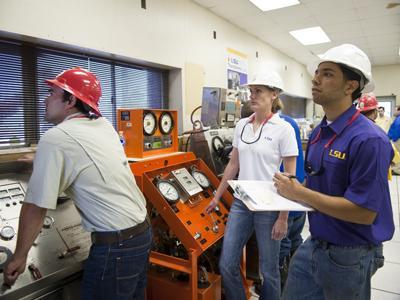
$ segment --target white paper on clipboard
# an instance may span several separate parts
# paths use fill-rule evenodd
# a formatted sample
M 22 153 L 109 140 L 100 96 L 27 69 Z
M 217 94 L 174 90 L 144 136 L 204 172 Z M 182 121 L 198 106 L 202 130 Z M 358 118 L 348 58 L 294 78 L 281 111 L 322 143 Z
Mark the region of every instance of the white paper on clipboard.
M 228 183 L 243 202 L 250 210 L 255 211 L 313 211 L 314 209 L 306 205 L 290 200 L 279 195 L 272 183 L 274 182 L 249 180 L 228 180 Z

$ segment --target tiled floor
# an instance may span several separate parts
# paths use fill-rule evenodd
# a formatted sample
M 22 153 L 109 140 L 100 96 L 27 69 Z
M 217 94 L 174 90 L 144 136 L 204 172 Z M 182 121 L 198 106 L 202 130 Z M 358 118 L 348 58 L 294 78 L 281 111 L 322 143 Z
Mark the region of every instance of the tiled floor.
M 399 225 L 400 217 L 399 211 L 400 201 L 400 176 L 394 176 L 391 182 L 389 182 L 395 226 L 395 232 L 392 240 L 384 243 L 384 248 L 385 264 L 383 268 L 379 269 L 372 279 L 372 289 L 371 293 L 372 295 L 371 300 L 400 300 L 400 229 Z M 309 235 L 307 223 L 303 232 L 304 237 Z M 251 300 L 259 299 L 258 297 L 254 292 Z

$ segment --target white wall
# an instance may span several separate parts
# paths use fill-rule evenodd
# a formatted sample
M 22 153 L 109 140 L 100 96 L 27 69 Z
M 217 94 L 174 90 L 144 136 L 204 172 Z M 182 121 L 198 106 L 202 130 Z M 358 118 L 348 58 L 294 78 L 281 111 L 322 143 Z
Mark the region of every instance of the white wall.
M 192 85 L 197 85 L 227 87 L 226 70 L 227 47 L 232 48 L 247 55 L 250 75 L 262 68 L 270 67 L 276 70 L 283 77 L 286 89 L 289 93 L 310 98 L 310 78 L 304 66 L 224 20 L 214 15 L 207 10 L 188 0 L 147 0 L 147 10 L 141 9 L 139 0 L 27 0 L 0 0 L 0 30 L 2 34 L 9 33 L 57 43 L 62 43 L 109 53 L 143 62 L 149 62 L 174 68 L 183 73 L 179 75 L 175 73 L 169 78 L 174 80 L 170 87 L 171 107 L 179 110 L 183 116 L 185 130 L 189 126 L 187 122 L 191 108 L 201 104 L 201 89 Z M 197 65 L 203 74 L 184 73 L 187 65 Z M 213 40 L 213 30 L 217 31 L 217 39 Z M 202 83 L 197 82 L 197 78 L 204 78 Z M 181 80 L 181 84 L 177 84 L 176 80 Z M 181 100 L 185 103 L 191 105 L 182 105 Z M 259 58 L 255 55 L 258 50 Z
M 389 65 L 385 66 L 377 66 L 372 68 L 372 74 L 376 84 L 376 87 L 374 92 L 376 96 L 381 96 L 396 95 L 396 101 L 397 105 L 400 105 L 400 65 Z

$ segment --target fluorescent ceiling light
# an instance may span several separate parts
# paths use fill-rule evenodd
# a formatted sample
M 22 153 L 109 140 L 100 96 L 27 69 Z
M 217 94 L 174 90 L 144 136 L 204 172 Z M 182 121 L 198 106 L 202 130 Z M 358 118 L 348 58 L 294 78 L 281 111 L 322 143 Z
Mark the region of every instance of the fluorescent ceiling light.
M 288 32 L 302 44 L 305 45 L 310 45 L 323 43 L 330 42 L 330 39 L 322 29 L 322 28 L 318 26 L 317 27 L 313 27 L 297 30 Z
M 295 5 L 300 4 L 298 0 L 248 0 L 251 2 L 261 10 L 264 11 L 268 11 L 277 9 L 281 8 Z

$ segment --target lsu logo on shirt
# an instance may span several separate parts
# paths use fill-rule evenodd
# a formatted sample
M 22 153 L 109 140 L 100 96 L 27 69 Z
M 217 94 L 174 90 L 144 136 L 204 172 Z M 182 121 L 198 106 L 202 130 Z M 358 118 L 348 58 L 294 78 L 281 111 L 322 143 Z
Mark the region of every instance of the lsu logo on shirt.
M 337 150 L 334 150 L 330 149 L 329 153 L 329 157 L 330 156 L 343 160 L 347 159 L 346 158 L 346 153 L 343 153 Z

